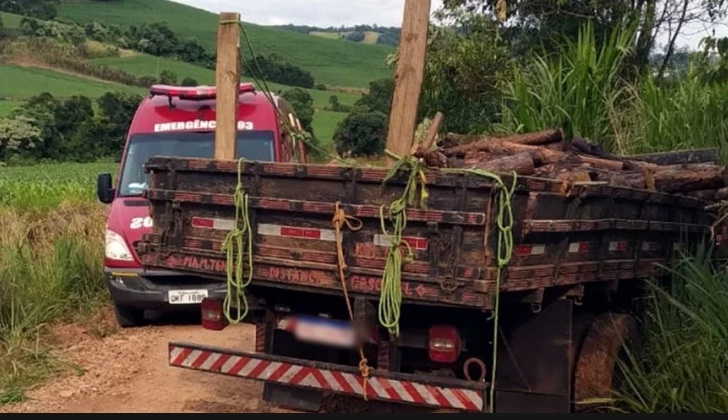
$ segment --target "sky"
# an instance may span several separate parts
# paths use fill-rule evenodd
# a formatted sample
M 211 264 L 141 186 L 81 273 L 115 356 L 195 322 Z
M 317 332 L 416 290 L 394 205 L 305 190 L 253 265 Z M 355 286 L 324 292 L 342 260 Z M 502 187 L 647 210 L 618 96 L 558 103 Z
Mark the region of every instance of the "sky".
M 275 25 L 292 24 L 324 27 L 335 26 L 350 26 L 358 24 L 376 24 L 380 26 L 401 26 L 404 0 L 361 0 L 357 1 L 337 0 L 171 0 L 176 2 L 204 9 L 215 13 L 224 12 L 240 12 L 244 21 L 265 25 Z M 684 29 L 684 35 L 679 38 L 677 44 L 695 49 L 703 37 L 710 34 L 702 24 L 696 24 Z M 715 27 L 716 36 L 728 36 L 728 25 L 724 24 Z M 433 11 L 441 6 L 443 0 L 431 0 Z M 658 37 L 658 43 L 666 43 L 666 37 Z

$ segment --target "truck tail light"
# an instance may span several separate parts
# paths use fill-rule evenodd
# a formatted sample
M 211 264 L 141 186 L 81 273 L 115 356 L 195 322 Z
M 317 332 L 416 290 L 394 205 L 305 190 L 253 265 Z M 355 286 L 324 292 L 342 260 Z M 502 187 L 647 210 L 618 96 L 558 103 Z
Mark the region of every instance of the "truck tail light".
M 453 326 L 438 325 L 430 328 L 428 335 L 428 343 L 427 345 L 429 358 L 434 362 L 443 363 L 452 363 L 456 361 L 460 353 L 460 340 L 458 332 Z
M 202 327 L 209 330 L 219 331 L 223 329 L 227 326 L 227 319 L 224 315 L 223 310 L 223 301 L 219 299 L 209 298 L 204 298 L 201 303 L 201 319 Z

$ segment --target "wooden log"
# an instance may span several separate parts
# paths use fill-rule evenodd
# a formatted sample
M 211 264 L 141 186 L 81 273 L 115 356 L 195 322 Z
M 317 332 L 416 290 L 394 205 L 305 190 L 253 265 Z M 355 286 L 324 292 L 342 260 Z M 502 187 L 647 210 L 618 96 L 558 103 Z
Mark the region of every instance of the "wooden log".
M 441 112 L 437 112 L 431 123 L 425 136 L 421 143 L 417 143 L 412 146 L 411 154 L 419 158 L 423 157 L 430 152 L 434 143 L 437 138 L 437 135 L 442 124 L 444 116 Z
M 577 155 L 573 153 L 568 153 L 536 146 L 518 144 L 500 140 L 496 141 L 480 141 L 471 144 L 458 146 L 448 149 L 444 149 L 443 152 L 447 157 L 463 157 L 469 152 L 476 150 L 498 155 L 505 155 L 529 152 L 538 165 L 544 164 L 555 163 L 576 156 L 581 162 L 590 163 L 594 166 L 616 171 L 621 171 L 624 167 L 624 163 L 620 161 L 603 159 L 589 156 Z
M 659 165 L 688 164 L 689 163 L 717 163 L 719 160 L 719 148 L 706 148 L 702 149 L 680 151 L 633 155 L 620 157 L 626 159 L 652 163 Z
M 448 148 L 458 145 L 464 146 L 470 144 L 479 142 L 502 141 L 507 141 L 513 143 L 525 145 L 545 145 L 562 142 L 564 141 L 563 131 L 559 129 L 552 129 L 529 133 L 504 136 L 462 135 L 461 134 L 449 133 L 445 136 L 445 140 L 448 144 Z
M 721 201 L 728 200 L 728 187 L 724 188 L 718 189 L 714 195 L 713 199 L 717 201 Z
M 497 173 L 510 173 L 514 171 L 520 175 L 532 175 L 535 171 L 535 164 L 530 152 L 526 152 L 491 160 L 487 159 L 483 160 L 471 161 L 466 160 L 466 166 L 485 170 Z
M 689 191 L 685 194 L 688 196 L 700 199 L 702 200 L 711 201 L 713 200 L 718 190 L 712 189 L 714 190 L 703 190 Z
M 654 190 L 670 193 L 685 193 L 689 191 L 719 189 L 725 188 L 728 184 L 728 172 L 725 167 L 715 166 L 699 170 L 685 169 L 676 169 L 656 171 L 652 174 L 644 172 L 602 173 L 597 176 L 597 181 L 607 181 L 610 185 L 651 190 L 651 182 L 654 186 Z

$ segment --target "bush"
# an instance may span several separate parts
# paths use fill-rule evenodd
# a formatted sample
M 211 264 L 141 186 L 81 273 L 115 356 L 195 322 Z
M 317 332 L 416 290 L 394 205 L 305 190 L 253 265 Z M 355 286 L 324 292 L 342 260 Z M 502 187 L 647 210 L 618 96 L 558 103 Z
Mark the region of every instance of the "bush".
M 169 85 L 176 85 L 178 80 L 178 77 L 176 73 L 170 70 L 162 70 L 159 75 L 159 83 Z
M 384 151 L 386 140 L 386 134 L 388 129 L 387 122 L 388 117 L 384 113 L 363 108 L 355 108 L 347 117 L 338 124 L 333 138 L 337 153 L 343 157 L 351 157 L 368 156 L 380 154 Z
M 284 62 L 282 58 L 274 53 L 267 56 L 256 56 L 255 60 L 246 60 L 243 64 L 245 74 L 252 74 L 259 78 L 269 81 L 286 85 L 310 89 L 315 87 L 315 81 L 311 73 L 291 64 Z
M 345 36 L 345 39 L 349 41 L 358 43 L 363 41 L 366 37 L 366 33 L 365 32 L 357 31 L 353 31 L 355 32 L 351 32 Z
M 186 77 L 181 81 L 181 85 L 184 86 L 192 87 L 200 85 L 196 79 L 190 77 Z

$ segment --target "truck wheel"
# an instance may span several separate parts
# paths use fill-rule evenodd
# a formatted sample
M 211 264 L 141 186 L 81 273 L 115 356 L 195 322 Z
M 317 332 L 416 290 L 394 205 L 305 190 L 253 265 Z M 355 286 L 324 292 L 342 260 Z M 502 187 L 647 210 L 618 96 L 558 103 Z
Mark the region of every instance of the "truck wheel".
M 635 343 L 637 339 L 637 333 L 636 322 L 632 316 L 624 314 L 604 313 L 597 317 L 589 328 L 576 360 L 574 372 L 574 403 L 575 411 L 581 411 L 590 408 L 589 400 L 610 398 L 613 387 L 614 368 L 625 344 Z
M 118 305 L 119 304 L 114 304 L 114 312 L 118 325 L 122 328 L 132 328 L 141 326 L 145 324 L 144 310 L 141 310 Z

